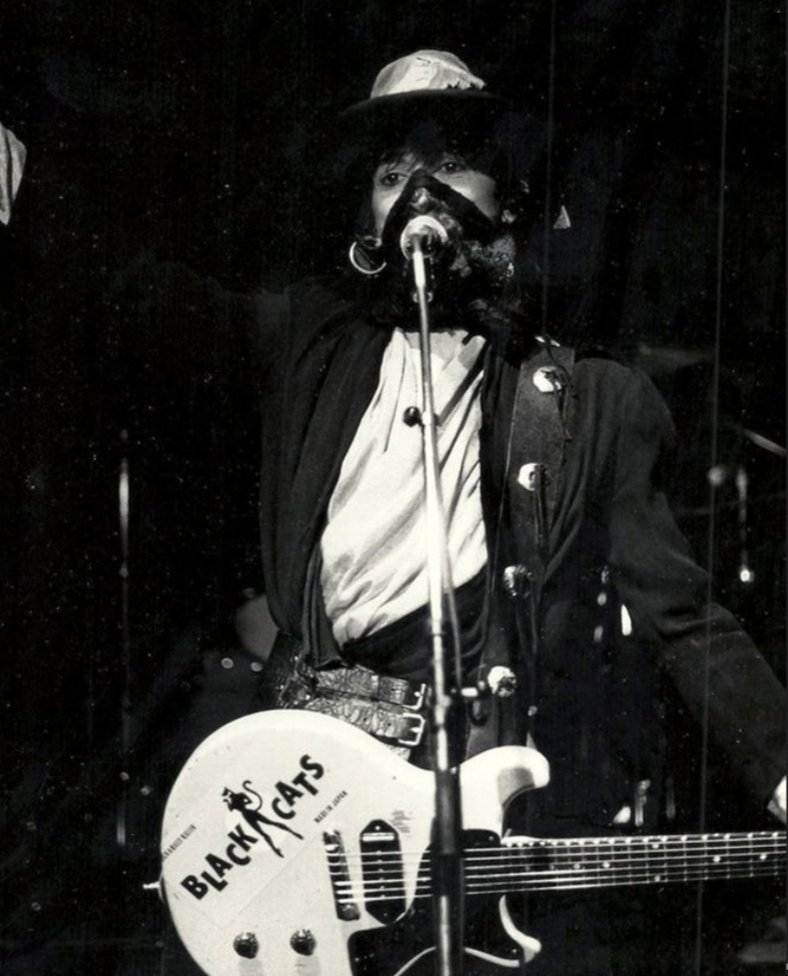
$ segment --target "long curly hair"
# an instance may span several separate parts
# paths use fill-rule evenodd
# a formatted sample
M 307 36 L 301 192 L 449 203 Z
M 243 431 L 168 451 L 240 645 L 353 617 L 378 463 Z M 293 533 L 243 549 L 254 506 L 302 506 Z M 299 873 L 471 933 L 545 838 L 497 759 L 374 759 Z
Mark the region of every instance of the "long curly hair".
M 524 157 L 515 152 L 509 129 L 454 125 L 448 120 L 425 119 L 412 126 L 405 135 L 396 133 L 385 142 L 380 136 L 357 149 L 354 158 L 342 174 L 345 196 L 358 202 L 351 220 L 351 239 L 371 239 L 375 231 L 371 204 L 372 174 L 381 163 L 395 162 L 406 151 L 419 156 L 428 172 L 447 152 L 459 156 L 471 167 L 495 179 L 502 218 L 494 228 L 471 202 L 437 180 L 429 188 L 438 206 L 444 206 L 468 231 L 463 247 L 468 259 L 462 273 L 449 276 L 449 287 L 436 288 L 432 306 L 433 322 L 462 323 L 465 327 L 482 332 L 509 346 L 531 341 L 537 297 L 531 287 L 535 268 L 523 268 L 523 262 L 534 262 L 525 245 L 539 205 L 522 170 Z M 372 279 L 357 281 L 359 298 L 375 319 L 385 325 L 415 322 L 410 280 L 395 246 L 410 192 L 407 185 L 388 217 L 381 241 L 381 257 L 389 262 L 384 272 Z M 491 226 L 484 240 L 482 222 Z

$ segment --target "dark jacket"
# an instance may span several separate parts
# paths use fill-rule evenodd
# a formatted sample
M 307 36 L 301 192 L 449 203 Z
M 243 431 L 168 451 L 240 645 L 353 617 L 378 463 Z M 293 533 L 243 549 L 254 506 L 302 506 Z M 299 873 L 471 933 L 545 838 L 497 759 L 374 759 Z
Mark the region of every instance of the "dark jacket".
M 711 755 L 729 764 L 731 777 L 759 802 L 767 800 L 784 771 L 784 691 L 734 617 L 708 600 L 708 575 L 695 564 L 669 510 L 660 482 L 674 432 L 665 404 L 645 375 L 608 359 L 578 354 L 572 373 L 566 440 L 556 490 L 537 611 L 539 644 L 532 701 L 539 711 L 530 728 L 553 765 L 551 798 L 571 818 L 606 825 L 637 782 L 653 777 L 661 759 L 663 676 L 699 723 L 708 720 Z M 308 572 L 342 460 L 375 389 L 389 330 L 372 317 L 352 286 L 342 281 L 306 280 L 282 295 L 232 296 L 169 265 L 147 287 L 162 335 L 180 351 L 181 372 L 203 374 L 207 358 L 231 388 L 256 378 L 261 418 L 260 535 L 264 584 L 271 612 L 291 654 L 309 644 L 310 608 L 304 604 Z M 505 474 L 512 408 L 521 362 L 532 350 L 517 354 L 490 343 L 486 352 L 481 431 L 482 497 L 489 546 L 497 533 L 501 541 L 497 560 L 489 559 L 489 638 L 495 655 L 527 656 L 533 648 L 519 645 L 516 606 L 503 595 L 501 580 L 505 566 L 529 561 L 518 518 L 516 465 Z M 187 294 L 194 314 L 194 336 L 171 335 L 171 323 L 154 296 L 163 292 L 176 304 Z M 517 698 L 485 744 L 511 741 L 524 733 L 526 701 Z M 318 645 L 307 648 L 320 667 L 340 660 L 327 626 Z M 632 620 L 632 637 L 621 637 L 618 615 L 623 601 Z
M 664 403 L 645 375 L 605 358 L 579 356 L 572 373 L 570 424 L 550 532 L 538 613 L 541 642 L 536 670 L 537 738 L 554 765 L 573 769 L 566 793 L 587 792 L 587 778 L 598 779 L 596 793 L 606 793 L 598 812 L 602 822 L 627 793 L 622 781 L 647 775 L 654 745 L 661 672 L 668 673 L 688 709 L 700 721 L 707 719 L 712 747 L 721 750 L 749 791 L 766 802 L 784 770 L 784 700 L 781 686 L 732 615 L 708 601 L 708 577 L 692 559 L 660 489 L 660 473 L 672 436 L 672 424 Z M 310 559 L 315 551 L 341 462 L 374 391 L 389 332 L 331 283 L 309 280 L 282 297 L 262 296 L 257 301 L 257 343 L 261 355 L 260 390 L 262 413 L 261 540 L 265 585 L 273 617 L 284 634 L 301 642 L 305 635 L 304 591 Z M 516 471 L 505 472 L 510 417 L 521 357 L 500 351 L 491 343 L 486 358 L 481 446 L 484 509 L 490 546 L 501 513 L 499 565 L 489 567 L 494 601 L 504 565 L 522 559 L 509 497 L 500 498 L 505 479 L 508 493 L 519 491 Z M 632 620 L 632 637 L 621 637 L 617 618 L 623 601 Z M 336 658 L 336 648 L 313 648 L 317 664 Z M 610 762 L 627 768 L 612 773 Z

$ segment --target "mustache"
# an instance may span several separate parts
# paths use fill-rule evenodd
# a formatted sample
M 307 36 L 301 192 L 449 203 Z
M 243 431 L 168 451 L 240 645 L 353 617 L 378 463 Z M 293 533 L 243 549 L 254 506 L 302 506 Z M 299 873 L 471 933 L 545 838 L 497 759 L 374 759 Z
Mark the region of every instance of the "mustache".
M 419 170 L 411 176 L 387 217 L 381 237 L 384 251 L 389 260 L 395 260 L 399 252 L 399 240 L 403 229 L 413 217 L 428 214 L 438 220 L 445 229 L 449 237 L 449 250 L 457 251 L 465 242 L 472 241 L 484 245 L 490 242 L 498 232 L 495 224 L 471 201 L 425 171 Z

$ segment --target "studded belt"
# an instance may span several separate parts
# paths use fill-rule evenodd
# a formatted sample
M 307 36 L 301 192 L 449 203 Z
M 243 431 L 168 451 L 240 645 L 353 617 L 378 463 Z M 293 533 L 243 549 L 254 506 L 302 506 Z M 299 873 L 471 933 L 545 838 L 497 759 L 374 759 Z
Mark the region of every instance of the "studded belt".
M 426 724 L 424 712 L 427 701 L 427 686 L 402 679 L 378 674 L 360 665 L 317 671 L 301 661 L 281 689 L 279 705 L 284 708 L 300 708 L 339 718 L 376 737 L 398 754 L 406 758 L 423 740 Z

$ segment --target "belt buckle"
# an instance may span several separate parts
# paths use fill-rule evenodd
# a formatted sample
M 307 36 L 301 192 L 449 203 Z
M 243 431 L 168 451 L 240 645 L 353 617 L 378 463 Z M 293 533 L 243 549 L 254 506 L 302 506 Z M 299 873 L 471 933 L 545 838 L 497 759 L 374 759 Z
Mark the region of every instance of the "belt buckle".
M 414 702 L 410 704 L 403 703 L 403 707 L 414 712 L 420 712 L 421 709 L 425 702 L 427 691 L 427 684 L 422 682 L 414 693 L 415 697 Z
M 424 716 L 419 713 L 414 712 L 405 714 L 402 717 L 414 723 L 414 729 L 406 736 L 401 736 L 396 740 L 399 745 L 410 748 L 418 746 L 422 739 L 426 722 Z

